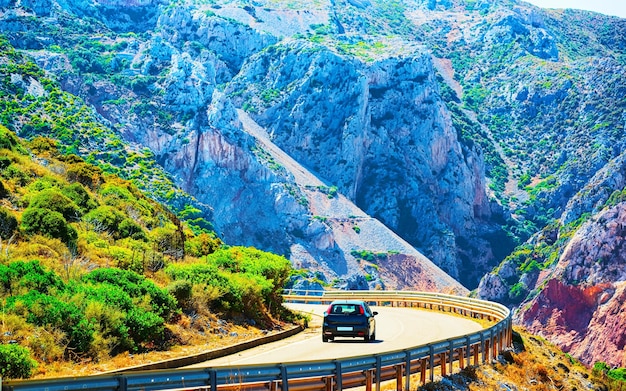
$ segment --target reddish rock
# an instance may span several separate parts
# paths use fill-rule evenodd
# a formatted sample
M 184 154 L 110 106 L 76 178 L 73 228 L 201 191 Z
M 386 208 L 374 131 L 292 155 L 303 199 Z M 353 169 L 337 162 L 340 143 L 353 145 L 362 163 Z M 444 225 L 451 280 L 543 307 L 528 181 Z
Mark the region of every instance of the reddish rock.
M 626 264 L 625 253 L 622 249 L 625 242 L 626 212 L 626 205 L 621 203 L 600 213 L 581 227 L 568 244 L 555 267 L 548 272 L 541 275 L 534 287 L 539 293 L 520 307 L 515 316 L 517 322 L 527 327 L 529 331 L 545 337 L 585 364 L 591 365 L 600 360 L 612 366 L 626 367 Z

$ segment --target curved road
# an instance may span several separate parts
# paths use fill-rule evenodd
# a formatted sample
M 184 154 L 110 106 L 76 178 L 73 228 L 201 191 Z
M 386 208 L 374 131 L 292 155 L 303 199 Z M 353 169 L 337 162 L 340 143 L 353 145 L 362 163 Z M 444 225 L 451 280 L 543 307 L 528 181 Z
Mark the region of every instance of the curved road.
M 237 354 L 197 364 L 190 367 L 205 367 L 281 363 L 318 360 L 330 360 L 338 358 L 386 352 L 421 345 L 427 343 L 459 336 L 481 330 L 481 325 L 469 319 L 437 312 L 407 308 L 371 307 L 379 313 L 376 317 L 376 341 L 367 343 L 362 339 L 338 338 L 333 342 L 323 343 L 321 336 L 321 315 L 328 305 L 287 304 L 290 308 L 311 314 L 311 323 L 306 331 L 293 337 L 241 352 Z

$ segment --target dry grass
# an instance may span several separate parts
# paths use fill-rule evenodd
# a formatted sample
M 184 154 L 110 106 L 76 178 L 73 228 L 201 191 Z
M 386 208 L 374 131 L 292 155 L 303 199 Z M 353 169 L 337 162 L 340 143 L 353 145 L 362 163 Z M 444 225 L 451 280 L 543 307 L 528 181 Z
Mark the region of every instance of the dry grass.
M 167 326 L 171 333 L 173 345 L 166 350 L 156 350 L 144 353 L 133 354 L 127 352 L 111 357 L 100 358 L 97 362 L 90 360 L 86 360 L 79 362 L 73 362 L 62 360 L 56 360 L 49 363 L 40 363 L 33 378 L 42 378 L 92 375 L 124 368 L 192 355 L 236 344 L 266 335 L 268 332 L 249 325 L 238 324 L 221 320 L 214 315 L 192 316 L 182 315 L 176 323 Z
M 590 370 L 558 349 L 557 347 L 541 338 L 527 333 L 523 330 L 515 329 L 514 349 L 506 352 L 498 357 L 494 362 L 479 366 L 471 366 L 460 371 L 455 363 L 455 374 L 443 377 L 436 372 L 435 381 L 418 387 L 419 378 L 412 378 L 412 390 L 425 391 L 453 391 L 457 390 L 474 391 L 531 390 L 535 391 L 554 390 L 607 390 L 611 389 L 602 381 L 593 377 Z M 395 389 L 395 383 L 382 388 L 386 390 Z

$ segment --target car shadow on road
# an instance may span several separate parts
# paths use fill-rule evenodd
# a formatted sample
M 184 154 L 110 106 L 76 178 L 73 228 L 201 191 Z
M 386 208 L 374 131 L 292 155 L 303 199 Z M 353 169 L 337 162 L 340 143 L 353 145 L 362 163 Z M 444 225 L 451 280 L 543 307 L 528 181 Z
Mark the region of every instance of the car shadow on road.
M 337 340 L 339 339 L 335 339 L 329 342 L 332 343 L 336 343 L 357 344 L 376 344 L 384 342 L 384 341 L 379 339 L 372 341 L 368 341 L 353 339 L 343 339 Z

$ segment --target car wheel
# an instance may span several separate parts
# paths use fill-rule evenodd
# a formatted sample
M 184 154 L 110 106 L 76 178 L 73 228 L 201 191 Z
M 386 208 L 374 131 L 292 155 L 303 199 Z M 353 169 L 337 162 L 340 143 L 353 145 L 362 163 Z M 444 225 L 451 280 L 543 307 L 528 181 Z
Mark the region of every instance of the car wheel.
M 323 336 L 322 337 L 322 341 L 324 342 L 328 342 L 329 339 L 327 338 L 329 337 Z

